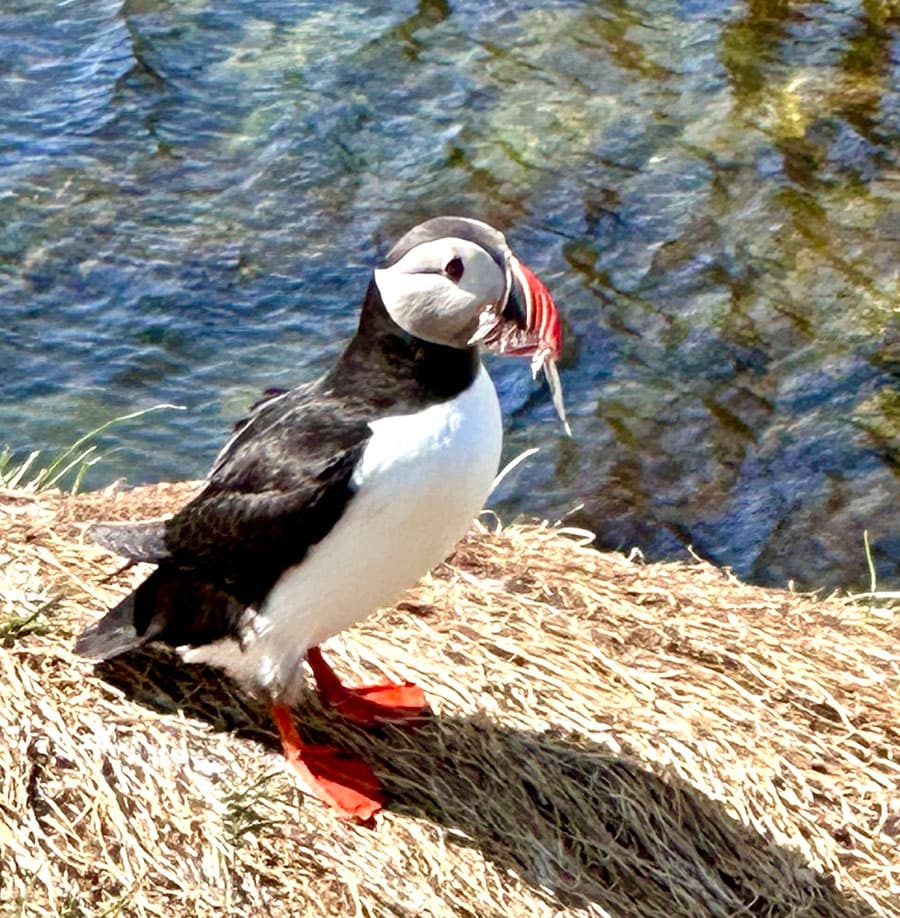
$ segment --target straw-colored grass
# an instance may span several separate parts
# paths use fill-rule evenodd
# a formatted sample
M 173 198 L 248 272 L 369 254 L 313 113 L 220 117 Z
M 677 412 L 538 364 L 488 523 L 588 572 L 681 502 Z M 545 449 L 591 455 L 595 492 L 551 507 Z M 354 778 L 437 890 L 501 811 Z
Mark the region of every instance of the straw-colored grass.
M 164 650 L 144 651 L 96 668 L 71 652 L 75 634 L 148 572 L 140 567 L 118 573 L 121 561 L 86 542 L 84 530 L 90 520 L 157 515 L 184 501 L 187 485 L 70 496 L 0 491 L 0 915 L 493 916 L 866 916 L 900 914 L 900 714 L 897 616 L 888 609 L 748 586 L 707 564 L 645 564 L 584 546 L 570 534 L 535 525 L 469 535 L 455 556 L 389 609 L 331 643 L 331 658 L 346 677 L 362 680 L 378 675 L 412 679 L 426 686 L 437 716 L 420 730 L 358 731 L 321 712 L 313 697 L 297 713 L 305 735 L 345 746 L 373 763 L 391 799 L 373 830 L 346 823 L 298 790 L 263 711 L 215 671 L 183 667 Z

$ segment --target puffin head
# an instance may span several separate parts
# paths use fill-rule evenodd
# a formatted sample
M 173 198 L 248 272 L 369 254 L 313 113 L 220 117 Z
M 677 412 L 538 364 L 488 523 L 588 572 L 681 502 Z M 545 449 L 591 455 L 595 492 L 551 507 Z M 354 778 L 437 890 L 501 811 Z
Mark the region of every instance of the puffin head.
M 554 361 L 559 357 L 561 342 L 559 315 L 546 287 L 511 251 L 502 233 L 481 221 L 460 217 L 438 217 L 419 224 L 404 235 L 391 249 L 383 267 L 375 270 L 375 281 L 385 309 L 396 324 L 411 335 L 429 342 L 456 348 L 468 348 L 479 344 L 499 353 L 536 357 L 541 354 Z

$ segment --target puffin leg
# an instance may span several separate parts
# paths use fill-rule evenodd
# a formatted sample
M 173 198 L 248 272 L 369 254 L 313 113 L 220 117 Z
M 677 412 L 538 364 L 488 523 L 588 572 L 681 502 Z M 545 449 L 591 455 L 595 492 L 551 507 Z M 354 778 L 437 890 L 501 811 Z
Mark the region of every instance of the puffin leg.
M 290 706 L 272 702 L 270 711 L 279 732 L 285 756 L 311 794 L 335 809 L 342 818 L 353 819 L 363 823 L 369 822 L 382 807 L 384 800 L 382 785 L 370 767 L 361 759 L 330 746 L 308 745 L 302 741 L 295 726 Z
M 363 726 L 373 726 L 384 723 L 416 723 L 431 715 L 432 711 L 421 688 L 411 683 L 387 683 L 354 687 L 345 686 L 324 658 L 318 646 L 308 648 L 307 659 L 312 669 L 320 696 L 325 704 L 333 708 L 346 719 Z

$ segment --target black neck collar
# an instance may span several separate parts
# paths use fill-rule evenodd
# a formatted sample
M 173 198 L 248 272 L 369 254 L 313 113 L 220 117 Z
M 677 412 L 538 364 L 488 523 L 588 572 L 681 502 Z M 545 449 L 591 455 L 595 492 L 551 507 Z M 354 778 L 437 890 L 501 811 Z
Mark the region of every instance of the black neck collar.
M 377 408 L 386 409 L 401 405 L 413 410 L 453 398 L 469 387 L 478 373 L 480 362 L 477 348 L 458 349 L 431 343 L 405 332 L 389 315 L 373 278 L 369 283 L 357 332 L 328 376 L 327 384 L 335 393 L 349 394 L 367 401 Z

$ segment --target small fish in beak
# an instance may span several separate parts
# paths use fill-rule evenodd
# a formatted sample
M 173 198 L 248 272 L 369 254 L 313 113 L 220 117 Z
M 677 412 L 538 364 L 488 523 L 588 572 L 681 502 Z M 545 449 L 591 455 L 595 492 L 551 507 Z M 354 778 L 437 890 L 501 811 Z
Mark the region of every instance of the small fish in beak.
M 532 374 L 536 378 L 539 370 L 543 370 L 550 389 L 553 403 L 568 436 L 572 435 L 566 416 L 561 381 L 556 367 L 561 351 L 561 331 L 558 311 L 547 288 L 533 272 L 510 253 L 507 257 L 507 287 L 505 299 L 481 312 L 478 328 L 468 343 L 481 345 L 498 354 L 531 357 Z

